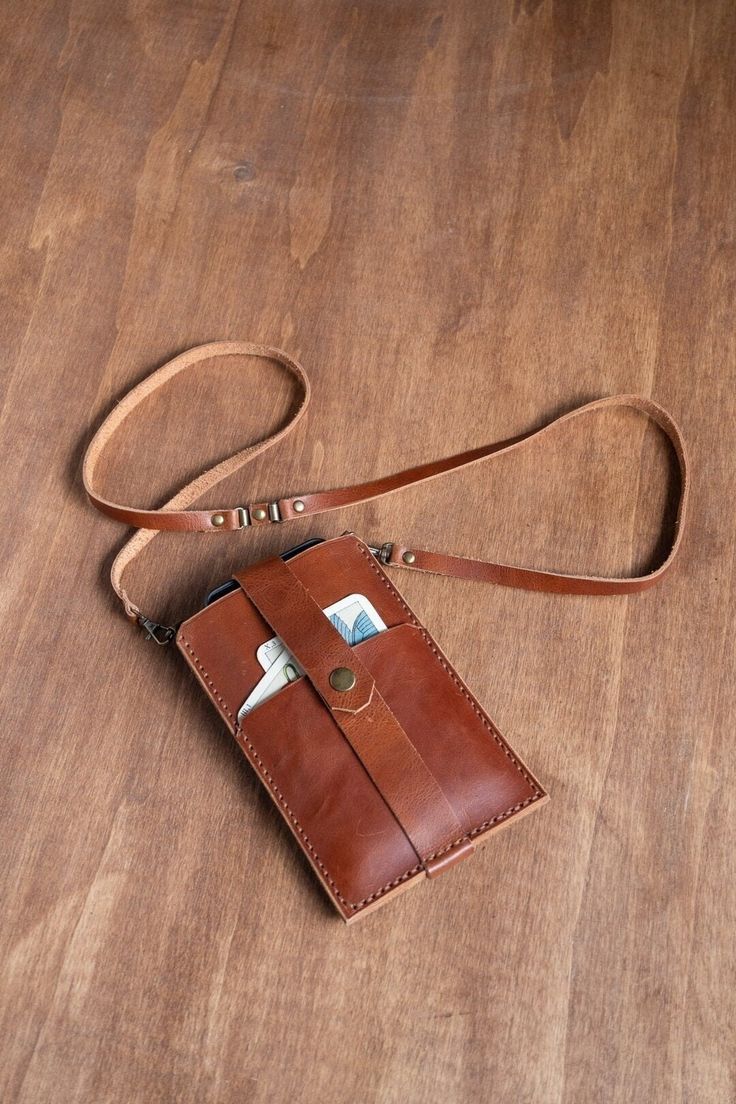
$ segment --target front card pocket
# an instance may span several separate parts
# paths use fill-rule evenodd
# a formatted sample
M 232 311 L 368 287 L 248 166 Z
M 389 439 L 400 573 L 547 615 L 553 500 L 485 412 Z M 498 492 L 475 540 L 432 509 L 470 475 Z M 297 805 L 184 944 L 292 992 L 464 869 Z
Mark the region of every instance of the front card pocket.
M 423 873 L 423 866 L 401 827 L 309 680 L 302 677 L 254 709 L 234 733 L 344 918 L 350 919 Z M 427 632 L 418 625 L 401 623 L 355 646 L 385 701 L 445 793 L 465 833 L 457 842 L 482 836 L 543 800 L 546 794 L 494 727 Z

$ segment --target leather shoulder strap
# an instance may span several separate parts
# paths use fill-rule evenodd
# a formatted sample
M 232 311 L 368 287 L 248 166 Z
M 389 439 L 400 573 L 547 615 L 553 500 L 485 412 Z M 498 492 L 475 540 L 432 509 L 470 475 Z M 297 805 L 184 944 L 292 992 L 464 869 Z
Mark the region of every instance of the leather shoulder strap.
M 111 580 L 128 616 L 149 626 L 122 586 L 123 571 L 160 529 L 217 533 L 270 524 L 323 513 L 367 501 L 507 453 L 550 432 L 574 418 L 613 407 L 632 407 L 652 419 L 671 441 L 679 465 L 680 493 L 672 545 L 662 563 L 645 576 L 610 578 L 549 572 L 409 548 L 399 543 L 384 545 L 379 554 L 384 563 L 417 570 L 532 590 L 572 594 L 606 595 L 637 592 L 655 584 L 672 565 L 682 540 L 689 490 L 689 466 L 684 439 L 674 419 L 653 400 L 635 395 L 612 396 L 587 403 L 536 430 L 363 483 L 327 491 L 301 494 L 242 506 L 193 511 L 187 508 L 210 488 L 277 443 L 293 429 L 305 412 L 310 398 L 310 384 L 303 366 L 280 350 L 263 345 L 241 342 L 219 342 L 192 348 L 150 374 L 116 405 L 95 434 L 84 457 L 83 479 L 86 492 L 93 505 L 107 515 L 140 530 L 123 547 L 112 565 Z M 159 508 L 142 510 L 113 503 L 94 490 L 95 472 L 103 450 L 120 425 L 145 398 L 181 372 L 221 356 L 262 357 L 276 361 L 297 381 L 300 396 L 293 414 L 276 433 L 237 452 L 201 474 Z

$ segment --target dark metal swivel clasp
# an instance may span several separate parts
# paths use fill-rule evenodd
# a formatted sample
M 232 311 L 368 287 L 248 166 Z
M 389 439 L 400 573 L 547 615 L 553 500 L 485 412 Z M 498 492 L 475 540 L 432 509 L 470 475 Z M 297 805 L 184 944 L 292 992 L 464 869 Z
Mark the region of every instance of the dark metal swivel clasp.
M 176 634 L 176 628 L 171 626 L 165 626 L 139 614 L 138 623 L 144 631 L 146 635 L 146 640 L 151 639 L 160 646 L 166 646 L 172 641 Z

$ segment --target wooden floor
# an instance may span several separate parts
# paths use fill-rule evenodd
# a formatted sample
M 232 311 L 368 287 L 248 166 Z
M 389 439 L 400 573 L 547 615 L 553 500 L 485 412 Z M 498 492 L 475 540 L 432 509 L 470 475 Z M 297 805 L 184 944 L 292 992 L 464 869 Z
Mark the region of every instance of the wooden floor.
M 2 25 L 0 316 L 2 348 L 2 858 L 0 1098 L 9 1104 L 206 1104 L 639 1104 L 733 1104 L 734 1066 L 734 582 L 736 438 L 736 9 L 730 0 L 428 2 L 269 0 L 111 4 L 100 0 L 28 0 L 8 6 Z M 126 532 L 86 505 L 79 476 L 89 433 L 131 384 L 182 348 L 222 337 L 270 342 L 303 359 L 316 389 L 311 413 L 288 444 L 212 493 L 204 505 L 226 506 L 368 478 L 519 432 L 586 399 L 630 390 L 657 398 L 682 422 L 696 474 L 690 524 L 680 564 L 659 588 L 633 598 L 552 598 L 404 573 L 397 582 L 496 721 L 552 794 L 551 804 L 489 842 L 472 860 L 347 929 L 332 912 L 305 860 L 178 656 L 144 641 L 122 616 L 106 575 Z M 664 546 L 677 488 L 667 444 L 636 413 L 582 419 L 540 446 L 385 501 L 280 528 L 223 537 L 160 536 L 128 577 L 133 598 L 158 619 L 185 617 L 229 571 L 312 535 L 343 532 L 544 567 L 613 573 L 650 567 Z M 107 453 L 105 489 L 125 502 L 156 505 L 201 467 L 279 423 L 292 399 L 275 367 L 246 363 L 173 384 Z

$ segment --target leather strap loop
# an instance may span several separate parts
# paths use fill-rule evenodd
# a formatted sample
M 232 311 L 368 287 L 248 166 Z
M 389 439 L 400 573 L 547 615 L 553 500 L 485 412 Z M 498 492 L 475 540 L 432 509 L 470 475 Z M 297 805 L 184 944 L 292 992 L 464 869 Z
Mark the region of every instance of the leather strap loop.
M 232 531 L 242 528 L 242 512 L 237 509 L 216 509 L 204 511 L 191 511 L 186 508 L 209 489 L 270 448 L 293 430 L 306 411 L 310 400 L 311 388 L 306 372 L 298 362 L 279 349 L 248 342 L 214 342 L 191 348 L 157 369 L 127 393 L 113 409 L 96 432 L 86 451 L 83 464 L 83 484 L 89 499 L 96 508 L 110 517 L 140 529 L 124 545 L 114 560 L 111 570 L 111 583 L 122 603 L 127 616 L 136 622 L 141 618 L 140 610 L 131 601 L 122 584 L 122 577 L 127 567 L 160 530 L 190 531 Z M 146 398 L 180 373 L 208 361 L 224 356 L 259 357 L 277 361 L 299 384 L 300 397 L 296 409 L 280 429 L 268 437 L 239 451 L 203 472 L 158 509 L 140 510 L 114 503 L 104 498 L 93 489 L 96 470 L 103 450 L 122 423 Z M 219 526 L 212 520 L 219 516 L 223 519 Z
M 307 375 L 300 364 L 278 349 L 246 342 L 218 342 L 195 347 L 178 356 L 155 371 L 127 393 L 113 409 L 95 434 L 86 452 L 83 467 L 83 483 L 89 499 L 97 509 L 115 519 L 134 527 L 152 530 L 199 531 L 230 531 L 243 528 L 238 509 L 195 511 L 184 509 L 207 490 L 274 445 L 293 429 L 305 412 L 309 402 L 311 389 Z M 257 443 L 237 452 L 201 474 L 158 509 L 144 510 L 123 506 L 105 499 L 93 490 L 95 472 L 103 450 L 120 425 L 141 402 L 180 373 L 202 362 L 224 356 L 255 356 L 277 361 L 296 379 L 300 389 L 300 400 L 296 411 L 277 432 Z M 218 524 L 212 519 L 222 518 Z
M 630 407 L 643 413 L 654 421 L 665 434 L 673 446 L 678 463 L 680 479 L 680 492 L 673 540 L 666 558 L 651 572 L 643 576 L 613 578 L 594 576 L 582 576 L 539 570 L 410 548 L 394 543 L 390 549 L 385 563 L 421 571 L 533 591 L 581 595 L 610 595 L 636 593 L 654 586 L 671 567 L 682 541 L 689 490 L 689 466 L 684 439 L 677 424 L 664 408 L 650 399 L 634 395 L 619 395 L 591 402 L 569 412 L 540 429 L 505 442 L 478 450 L 468 464 L 476 463 L 492 454 L 508 453 L 532 438 L 538 438 L 578 416 L 613 407 Z
M 652 399 L 633 395 L 618 395 L 590 402 L 533 431 L 360 484 L 327 491 L 290 496 L 275 501 L 205 511 L 186 508 L 210 488 L 277 443 L 292 430 L 306 411 L 311 393 L 307 375 L 301 365 L 279 349 L 245 342 L 219 342 L 196 347 L 171 360 L 132 389 L 107 417 L 89 445 L 83 465 L 84 487 L 92 504 L 107 515 L 140 529 L 118 553 L 111 570 L 111 582 L 129 617 L 138 620 L 141 614 L 122 587 L 122 574 L 130 562 L 160 530 L 224 532 L 301 517 L 312 516 L 364 502 L 507 453 L 581 415 L 621 406 L 634 408 L 653 420 L 670 440 L 677 458 L 681 483 L 673 542 L 665 559 L 656 569 L 644 576 L 610 578 L 543 571 L 409 548 L 399 544 L 388 545 L 384 562 L 408 568 L 525 589 L 570 594 L 593 594 L 606 595 L 637 592 L 656 584 L 672 565 L 682 541 L 689 490 L 689 466 L 684 439 L 674 419 Z M 228 457 L 186 485 L 159 509 L 141 510 L 111 502 L 94 491 L 94 477 L 101 452 L 121 423 L 148 395 L 186 369 L 219 356 L 255 356 L 275 360 L 295 378 L 301 390 L 300 400 L 294 414 L 275 434 Z

